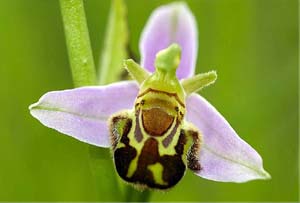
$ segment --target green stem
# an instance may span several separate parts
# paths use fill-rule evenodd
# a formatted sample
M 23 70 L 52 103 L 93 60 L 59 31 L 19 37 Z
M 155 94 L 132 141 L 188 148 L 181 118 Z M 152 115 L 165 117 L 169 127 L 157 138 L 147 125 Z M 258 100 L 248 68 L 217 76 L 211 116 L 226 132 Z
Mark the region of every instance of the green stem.
M 83 0 L 60 0 L 60 4 L 63 21 L 68 52 L 72 75 L 75 87 L 93 85 L 97 85 L 95 67 L 90 42 L 84 9 Z M 121 201 L 121 194 L 116 187 L 117 183 L 116 177 L 112 171 L 114 170 L 109 152 L 108 150 L 93 146 L 89 146 L 89 160 L 91 169 L 94 176 L 96 189 L 99 193 L 98 199 L 106 201 Z
M 147 70 L 143 68 L 138 64 L 131 59 L 126 59 L 128 60 L 124 60 L 124 63 L 125 67 L 133 79 L 135 79 L 139 84 L 143 84 L 141 83 L 145 81 L 144 80 L 150 76 L 150 74 Z
M 77 87 L 81 86 L 94 85 L 96 84 L 96 75 L 94 62 L 91 48 L 90 43 L 89 35 L 86 21 L 84 9 L 82 0 L 60 0 L 60 4 L 63 20 L 65 33 L 68 52 L 70 63 L 73 79 L 74 85 Z
M 60 0 L 60 4 L 63 20 L 67 46 L 74 86 L 78 87 L 81 86 L 96 85 L 96 73 L 90 42 L 83 4 L 83 0 Z M 89 146 L 91 168 L 96 180 L 96 186 L 99 193 L 99 199 L 106 201 L 120 201 L 121 193 L 116 176 L 112 175 L 114 170 L 109 152 L 107 150 L 92 146 Z M 108 61 L 118 60 L 121 65 L 126 55 L 125 46 L 117 47 L 119 43 L 114 41 L 117 37 L 113 37 L 108 41 L 113 41 L 116 46 L 111 46 L 107 45 L 102 64 L 103 65 L 100 71 L 101 80 L 101 84 L 115 81 L 117 77 L 115 77 L 116 71 L 108 71 L 108 67 L 112 66 Z M 114 1 L 116 9 L 115 13 L 119 16 L 111 19 L 109 24 L 119 25 L 120 29 L 109 28 L 109 33 L 115 36 L 119 35 L 121 30 L 126 30 L 124 18 L 124 9 L 120 9 L 126 6 L 119 0 L 118 1 Z M 130 186 L 126 186 L 126 200 L 131 201 L 140 201 L 144 202 L 149 200 L 150 195 L 149 191 L 140 192 L 134 189 Z M 111 58 L 121 48 L 120 54 L 114 60 Z M 127 40 L 127 35 L 119 42 L 124 45 Z M 117 67 L 121 67 L 118 65 L 112 65 Z

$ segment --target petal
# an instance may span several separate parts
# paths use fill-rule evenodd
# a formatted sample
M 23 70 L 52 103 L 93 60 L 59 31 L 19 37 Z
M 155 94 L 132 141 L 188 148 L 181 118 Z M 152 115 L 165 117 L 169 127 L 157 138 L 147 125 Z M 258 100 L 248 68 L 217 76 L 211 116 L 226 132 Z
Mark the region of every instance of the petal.
M 263 168 L 262 159 L 258 153 L 248 144 L 240 138 L 230 125 L 218 111 L 202 97 L 196 94 L 193 94 L 187 98 L 187 120 L 197 126 L 203 135 L 203 145 L 200 151 L 200 163 L 203 169 L 196 173 L 201 177 L 217 181 L 232 182 L 244 182 L 255 179 L 267 179 L 271 177 Z
M 155 71 L 154 65 L 155 57 L 157 52 L 168 47 L 171 43 L 177 43 L 181 46 L 182 50 L 181 57 L 181 61 L 178 69 L 177 70 L 177 75 L 179 79 L 190 77 L 194 74 L 195 66 L 197 55 L 198 43 L 197 38 L 198 36 L 196 22 L 194 17 L 190 10 L 186 4 L 182 2 L 175 2 L 177 3 L 172 3 L 165 6 L 162 6 L 154 10 L 147 23 L 145 27 L 141 36 L 140 43 L 141 61 L 141 65 L 151 72 Z
M 84 87 L 68 90 L 49 92 L 42 96 L 38 102 L 29 107 L 31 114 L 43 124 L 46 126 L 73 137 L 81 141 L 98 146 L 105 147 L 110 147 L 109 131 L 107 121 L 112 114 L 123 109 L 130 109 L 134 106 L 134 101 L 138 93 L 138 85 L 134 82 L 127 82 L 120 82 L 105 86 L 94 86 Z

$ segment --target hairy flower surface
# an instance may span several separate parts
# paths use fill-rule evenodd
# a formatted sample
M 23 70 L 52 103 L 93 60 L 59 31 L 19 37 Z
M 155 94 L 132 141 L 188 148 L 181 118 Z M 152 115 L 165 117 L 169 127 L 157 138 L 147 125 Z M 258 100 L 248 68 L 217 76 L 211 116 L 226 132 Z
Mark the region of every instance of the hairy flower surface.
M 136 81 L 125 81 L 103 86 L 90 86 L 60 91 L 49 92 L 42 96 L 37 103 L 30 105 L 30 113 L 46 126 L 84 142 L 101 147 L 111 147 L 114 154 L 114 160 L 118 174 L 125 180 L 132 183 L 152 188 L 164 189 L 171 187 L 177 183 L 184 174 L 187 167 L 199 176 L 210 180 L 226 182 L 244 182 L 256 179 L 267 179 L 271 177 L 263 168 L 262 158 L 251 146 L 241 139 L 220 113 L 206 100 L 195 92 L 207 85 L 213 83 L 216 78 L 215 72 L 211 72 L 194 76 L 197 53 L 197 27 L 194 17 L 188 7 L 183 3 L 173 3 L 168 5 L 160 7 L 153 12 L 144 30 L 140 41 L 141 61 L 141 67 L 130 59 L 125 61 L 126 68 Z

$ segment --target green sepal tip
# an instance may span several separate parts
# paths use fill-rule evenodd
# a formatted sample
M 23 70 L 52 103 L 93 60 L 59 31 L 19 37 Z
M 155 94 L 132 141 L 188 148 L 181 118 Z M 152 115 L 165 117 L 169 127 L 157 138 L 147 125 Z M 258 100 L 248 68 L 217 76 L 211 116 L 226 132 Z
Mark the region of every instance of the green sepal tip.
M 141 67 L 141 66 L 131 59 L 126 59 L 128 60 L 124 60 L 124 65 L 126 69 L 134 80 L 135 80 L 140 84 L 147 79 L 150 75 L 150 73 L 145 69 Z
M 177 44 L 173 43 L 167 48 L 157 53 L 155 62 L 155 66 L 157 71 L 162 71 L 171 73 L 175 74 L 176 72 L 176 70 L 180 62 L 181 52 L 181 47 Z
M 200 90 L 203 88 L 212 84 L 216 81 L 217 77 L 217 75 L 216 71 L 210 71 L 210 72 L 199 74 L 196 75 L 190 78 L 184 79 L 181 82 L 182 85 L 187 95 Z

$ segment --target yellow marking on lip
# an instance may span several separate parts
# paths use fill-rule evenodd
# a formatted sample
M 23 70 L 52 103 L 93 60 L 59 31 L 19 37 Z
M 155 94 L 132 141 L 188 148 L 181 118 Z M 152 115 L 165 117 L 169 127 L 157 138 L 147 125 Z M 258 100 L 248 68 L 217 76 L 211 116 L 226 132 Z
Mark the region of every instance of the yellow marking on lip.
M 170 97 L 174 97 L 178 102 L 181 106 L 185 108 L 185 106 L 184 102 L 181 101 L 177 94 L 178 93 L 170 93 L 165 91 L 157 90 L 150 88 L 149 88 L 143 92 L 139 94 L 137 98 L 138 98 L 142 97 L 150 92 L 153 93 L 153 92 L 155 93 L 168 95 Z
M 175 102 L 172 102 L 168 100 L 165 98 L 149 97 L 145 100 L 147 100 L 146 105 L 145 103 L 144 108 L 152 108 L 157 107 L 165 109 L 170 109 L 174 110 L 176 105 Z
M 122 148 L 127 146 L 123 143 L 121 142 L 119 142 L 117 146 L 117 148 Z
M 155 183 L 162 185 L 167 185 L 169 184 L 162 179 L 163 173 L 163 169 L 164 169 L 162 165 L 161 164 L 157 162 L 157 163 L 150 165 L 149 164 L 147 168 L 148 168 L 152 173 Z
M 128 171 L 126 176 L 129 178 L 131 178 L 137 169 L 138 164 L 137 161 L 138 163 L 139 153 L 131 162 L 129 166 Z

